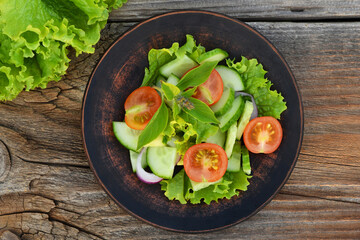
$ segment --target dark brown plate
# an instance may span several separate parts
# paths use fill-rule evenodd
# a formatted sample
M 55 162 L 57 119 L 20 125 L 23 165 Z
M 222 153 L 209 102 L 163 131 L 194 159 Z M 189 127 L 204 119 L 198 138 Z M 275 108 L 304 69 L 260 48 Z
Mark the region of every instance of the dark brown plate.
M 220 14 L 201 11 L 182 11 L 169 13 L 149 19 L 139 24 L 121 36 L 104 55 L 95 69 L 89 82 L 84 96 L 82 114 L 82 131 L 85 150 L 91 167 L 100 183 L 113 200 L 133 215 L 153 225 L 170 230 L 185 232 L 197 232 L 221 229 L 243 221 L 253 215 L 270 202 L 289 177 L 293 169 L 298 156 L 302 140 L 303 130 L 303 115 L 301 99 L 294 77 L 284 59 L 271 43 L 249 26 L 239 21 Z M 282 115 L 281 122 L 284 132 L 283 140 L 280 147 L 275 153 L 267 155 L 251 155 L 253 174 L 248 191 L 240 193 L 240 195 L 229 200 L 223 199 L 217 203 L 193 205 L 189 204 L 183 205 L 176 201 L 169 201 L 160 189 L 160 184 L 150 185 L 142 183 L 131 170 L 128 150 L 121 146 L 115 138 L 112 129 L 112 121 L 122 121 L 124 117 L 124 103 L 127 96 L 141 84 L 144 73 L 144 68 L 148 66 L 147 56 L 149 49 L 170 47 L 173 42 L 185 43 L 185 34 L 190 34 L 208 50 L 215 48 L 221 48 L 227 51 L 231 58 L 236 58 L 240 60 L 241 55 L 251 58 L 257 58 L 268 72 L 267 77 L 274 83 L 273 88 L 281 92 L 287 103 L 288 109 Z

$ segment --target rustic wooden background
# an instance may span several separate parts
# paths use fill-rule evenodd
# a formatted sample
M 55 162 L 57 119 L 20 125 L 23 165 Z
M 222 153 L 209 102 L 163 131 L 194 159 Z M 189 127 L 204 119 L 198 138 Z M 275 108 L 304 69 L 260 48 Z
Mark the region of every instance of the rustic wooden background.
M 72 60 L 67 74 L 59 83 L 51 83 L 47 89 L 25 92 L 12 102 L 0 103 L 0 232 L 3 231 L 2 239 L 10 239 L 11 232 L 23 239 L 262 239 L 360 239 L 360 0 L 347 1 L 325 0 L 310 1 L 300 0 L 295 1 L 207 0 L 177 1 L 155 0 L 130 0 L 124 7 L 113 12 L 93 55 L 84 54 Z M 81 136 L 80 110 L 84 89 L 93 68 L 111 43 L 130 27 L 142 20 L 157 14 L 180 9 L 198 9 L 220 12 L 244 21 L 268 38 L 282 53 L 293 71 L 301 92 L 304 106 L 305 126 L 303 145 L 295 168 L 289 180 L 272 202 L 249 220 L 224 230 L 205 234 L 180 234 L 153 227 L 129 215 L 109 198 L 97 182 L 89 166 L 84 153 Z

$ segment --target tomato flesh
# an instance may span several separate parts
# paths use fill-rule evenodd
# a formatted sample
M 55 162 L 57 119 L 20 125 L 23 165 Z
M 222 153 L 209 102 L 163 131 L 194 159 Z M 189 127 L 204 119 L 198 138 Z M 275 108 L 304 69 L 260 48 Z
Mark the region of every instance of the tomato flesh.
M 155 113 L 161 104 L 161 98 L 155 89 L 145 86 L 137 89 L 130 94 L 127 98 L 124 105 L 125 111 L 125 121 L 128 126 L 133 129 L 140 130 L 144 129 Z
M 275 151 L 279 146 L 281 142 L 283 134 L 282 128 L 280 122 L 274 118 L 269 116 L 264 117 L 259 117 L 254 119 L 249 122 L 245 128 L 243 137 L 244 143 L 248 150 L 254 153 L 271 153 Z
M 193 146 L 189 148 L 186 152 L 184 156 L 184 168 L 187 175 L 190 179 L 196 182 L 202 182 L 206 181 L 209 182 L 213 182 L 217 181 L 222 178 L 226 171 L 228 163 L 228 159 L 226 153 L 223 148 L 216 144 L 210 143 L 201 143 Z
M 213 105 L 220 100 L 221 97 L 223 92 L 223 82 L 221 77 L 219 73 L 214 69 L 211 73 L 209 77 L 205 82 L 198 86 L 193 97 L 202 101 L 208 105 L 209 106 Z

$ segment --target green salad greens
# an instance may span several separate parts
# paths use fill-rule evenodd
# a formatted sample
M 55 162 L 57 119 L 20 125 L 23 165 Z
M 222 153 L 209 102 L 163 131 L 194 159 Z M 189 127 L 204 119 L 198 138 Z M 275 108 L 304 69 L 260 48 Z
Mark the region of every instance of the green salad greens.
M 246 175 L 243 171 L 233 172 L 226 172 L 221 181 L 201 189 L 195 192 L 189 179 L 185 173 L 184 169 L 183 169 L 175 175 L 172 179 L 168 180 L 164 180 L 160 182 L 161 186 L 161 190 L 165 191 L 165 196 L 170 200 L 176 200 L 185 205 L 188 201 L 193 204 L 199 204 L 203 200 L 206 204 L 210 204 L 213 201 L 218 202 L 219 199 L 227 198 L 228 199 L 236 195 L 239 195 L 239 191 L 246 191 L 249 184 L 248 179 L 252 177 Z
M 60 80 L 67 70 L 70 60 L 68 57 L 69 47 L 75 49 L 78 56 L 81 52 L 93 53 L 94 49 L 93 45 L 97 43 L 100 38 L 100 31 L 105 25 L 111 10 L 115 8 L 121 7 L 126 0 L 54 0 L 50 1 L 38 0 L 0 0 L 0 101 L 8 100 L 12 100 L 23 90 L 30 90 L 38 87 L 45 88 L 48 82 Z
M 257 107 L 259 116 L 269 116 L 279 119 L 282 112 L 287 109 L 286 104 L 281 94 L 271 88 L 272 84 L 265 76 L 266 72 L 261 64 L 255 59 L 248 59 L 243 56 L 239 62 L 229 59 L 225 50 L 217 49 L 206 51 L 204 47 L 196 43 L 192 35 L 187 35 L 185 44 L 181 46 L 176 41 L 170 48 L 156 49 L 151 49 L 148 54 L 149 67 L 145 69 L 145 73 L 141 87 L 135 91 L 148 86 L 160 93 L 162 101 L 158 109 L 142 130 L 134 130 L 128 122 L 113 122 L 114 134 L 123 146 L 129 149 L 133 171 L 142 171 L 138 176 L 145 183 L 156 183 L 160 181 L 161 189 L 169 200 L 177 200 L 183 204 L 189 203 L 196 204 L 203 202 L 207 204 L 225 198 L 229 199 L 243 191 L 247 190 L 251 176 L 251 168 L 248 148 L 242 145 L 241 136 L 245 126 L 250 120 L 254 107 L 249 97 L 236 95 L 235 93 L 244 93 L 254 97 Z M 226 172 L 214 181 L 208 181 L 204 177 L 198 181 L 189 178 L 186 166 L 186 157 L 189 149 L 205 143 L 215 144 L 223 149 L 227 167 Z M 222 94 L 220 99 L 212 102 L 212 96 L 204 84 L 214 72 L 220 74 Z M 211 165 L 217 172 L 218 167 L 217 163 L 222 161 L 218 156 L 216 150 L 209 150 L 208 154 L 212 151 L 213 155 L 208 155 L 211 162 L 202 162 L 202 167 L 208 169 Z M 152 101 L 148 100 L 138 105 L 132 109 L 143 109 Z M 197 88 L 204 95 L 205 101 L 197 99 L 196 94 Z M 174 151 L 180 156 L 180 161 L 176 164 L 181 168 L 174 171 L 177 160 Z M 148 165 L 153 174 L 145 173 L 144 168 Z M 203 156 L 201 152 L 195 152 L 194 158 Z M 223 59 L 226 66 L 219 64 Z M 139 110 L 139 116 L 144 113 Z
M 255 100 L 259 112 L 259 116 L 271 116 L 277 119 L 280 119 L 280 115 L 283 111 L 287 109 L 284 99 L 276 90 L 272 90 L 269 88 L 273 85 L 269 80 L 265 78 L 265 74 L 268 72 L 263 69 L 263 65 L 258 63 L 257 59 L 247 59 L 246 57 L 242 57 L 242 59 L 239 63 L 234 60 L 227 59 L 226 62 L 229 67 L 235 69 L 241 75 L 245 85 L 245 92 L 252 94 Z

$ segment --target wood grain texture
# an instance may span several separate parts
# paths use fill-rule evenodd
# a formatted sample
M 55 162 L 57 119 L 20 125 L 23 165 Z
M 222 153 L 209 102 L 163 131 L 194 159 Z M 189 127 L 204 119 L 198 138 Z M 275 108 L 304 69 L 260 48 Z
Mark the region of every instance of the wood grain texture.
M 198 235 L 180 234 L 159 229 L 138 220 L 117 206 L 100 187 L 89 167 L 83 149 L 80 131 L 80 114 L 83 92 L 92 70 L 108 46 L 122 33 L 136 22 L 108 24 L 102 33 L 102 38 L 93 55 L 82 55 L 77 58 L 73 57 L 68 73 L 60 82 L 50 84 L 48 89 L 25 92 L 12 102 L 0 103 L 0 140 L 7 148 L 1 147 L 3 157 L 4 149 L 10 154 L 11 168 L 5 179 L 0 180 L 0 229 L 12 231 L 23 239 L 204 239 L 359 239 L 360 235 L 360 91 L 360 40 L 358 32 L 360 22 L 315 23 L 285 22 L 254 22 L 248 23 L 268 38 L 282 53 L 293 71 L 301 91 L 304 105 L 305 123 L 304 141 L 297 164 L 288 182 L 270 204 L 250 219 L 233 227 L 220 231 Z
M 315 1 L 303 0 L 298 1 L 294 0 L 283 1 L 279 0 L 263 0 L 259 1 L 243 0 L 199 0 L 195 1 L 179 0 L 130 0 L 121 8 L 112 12 L 110 16 L 110 21 L 127 21 L 142 20 L 152 16 L 170 11 L 190 9 L 195 10 L 204 10 L 218 12 L 247 21 L 252 20 L 303 20 L 326 19 L 345 19 L 358 18 L 360 15 L 360 0 L 347 1 L 327 0 L 319 0 Z

